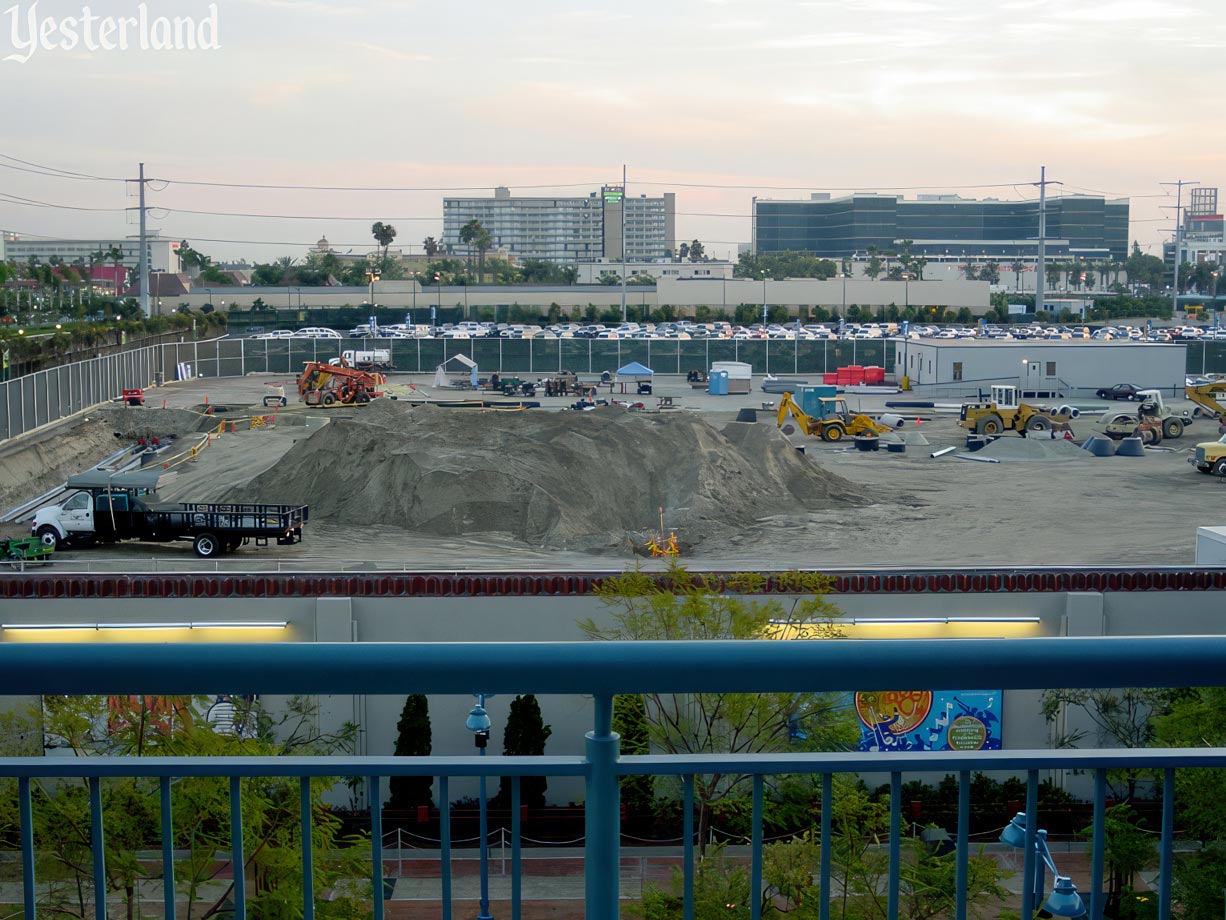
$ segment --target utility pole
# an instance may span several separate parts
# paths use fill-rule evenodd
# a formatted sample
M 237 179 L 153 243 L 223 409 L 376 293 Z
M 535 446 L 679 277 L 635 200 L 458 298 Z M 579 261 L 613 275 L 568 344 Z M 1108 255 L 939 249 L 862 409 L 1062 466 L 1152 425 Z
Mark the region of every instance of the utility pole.
M 626 324 L 627 319 L 626 290 L 626 216 L 628 204 L 627 199 L 626 179 L 627 173 L 625 164 L 623 164 L 623 178 L 622 197 L 620 213 L 621 217 L 621 305 L 622 324 Z
M 1044 311 L 1045 285 L 1045 245 L 1046 223 L 1046 185 L 1051 184 L 1063 184 L 1045 178 L 1045 166 L 1041 166 L 1040 180 L 1036 185 L 1040 188 L 1037 252 L 1037 260 L 1035 294 L 1035 314 Z
M 1172 318 L 1178 307 L 1180 252 L 1180 238 L 1182 223 L 1181 201 L 1183 185 L 1199 185 L 1199 181 L 1177 180 L 1176 181 L 1159 183 L 1165 185 L 1176 185 L 1177 191 L 1176 218 L 1174 240 L 1173 269 Z
M 139 164 L 139 176 L 136 180 L 139 184 L 139 205 L 137 209 L 139 213 L 139 263 L 140 305 L 143 317 L 147 318 L 151 317 L 149 294 L 149 270 L 147 248 L 147 210 L 145 195 L 147 180 L 144 174 L 144 162 Z

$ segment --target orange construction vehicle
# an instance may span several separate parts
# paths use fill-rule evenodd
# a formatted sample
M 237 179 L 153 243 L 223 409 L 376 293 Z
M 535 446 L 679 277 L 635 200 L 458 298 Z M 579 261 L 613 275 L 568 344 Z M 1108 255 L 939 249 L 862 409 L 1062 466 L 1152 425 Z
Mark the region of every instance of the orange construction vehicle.
M 385 376 L 380 373 L 320 362 L 307 362 L 297 382 L 299 395 L 304 403 L 315 406 L 350 405 L 365 405 L 372 399 L 384 395 L 379 388 L 387 382 Z

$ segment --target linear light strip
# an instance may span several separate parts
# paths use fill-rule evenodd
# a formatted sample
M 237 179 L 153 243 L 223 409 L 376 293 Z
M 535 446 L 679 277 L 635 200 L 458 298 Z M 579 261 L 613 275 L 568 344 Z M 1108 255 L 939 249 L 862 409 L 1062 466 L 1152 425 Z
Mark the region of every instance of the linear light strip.
M 1008 616 L 1000 617 L 978 616 L 969 616 L 965 617 L 896 617 L 835 619 L 831 621 L 836 625 L 840 624 L 871 626 L 876 625 L 938 625 L 974 623 L 979 624 L 1020 623 L 1040 623 L 1042 618 L 1035 616 Z M 795 625 L 801 626 L 818 624 L 808 623 L 793 624 L 789 621 L 775 619 L 770 621 L 772 625 L 787 626 Z
M 263 629 L 284 628 L 288 627 L 288 621 L 182 621 L 176 622 L 94 623 L 6 623 L 0 624 L 0 629 L 9 630 L 134 630 L 179 629 Z

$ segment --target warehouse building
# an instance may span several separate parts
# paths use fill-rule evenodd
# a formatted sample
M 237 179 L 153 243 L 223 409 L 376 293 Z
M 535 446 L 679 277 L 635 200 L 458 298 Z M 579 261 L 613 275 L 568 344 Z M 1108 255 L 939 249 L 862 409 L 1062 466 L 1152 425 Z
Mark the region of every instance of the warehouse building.
M 900 381 L 906 375 L 912 387 L 940 387 L 949 396 L 986 391 L 991 384 L 1016 384 L 1024 395 L 1039 398 L 1090 396 L 1099 388 L 1126 382 L 1145 388 L 1157 388 L 1170 395 L 1183 395 L 1186 373 L 1186 344 L 1071 340 L 954 340 L 906 339 L 896 347 L 895 373 Z

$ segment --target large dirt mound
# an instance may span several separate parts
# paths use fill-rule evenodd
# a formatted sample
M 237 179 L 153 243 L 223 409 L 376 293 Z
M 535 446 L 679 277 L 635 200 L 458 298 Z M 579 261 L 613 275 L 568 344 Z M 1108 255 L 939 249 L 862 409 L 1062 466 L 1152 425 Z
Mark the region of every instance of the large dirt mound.
M 107 421 L 120 436 L 134 440 L 139 437 L 155 436 L 160 438 L 169 436 L 183 437 L 216 427 L 221 419 L 186 409 L 164 409 L 152 406 L 107 406 L 98 408 L 98 414 Z
M 860 490 L 792 450 L 773 426 L 733 423 L 722 433 L 693 413 L 646 414 L 606 408 L 587 412 L 498 412 L 425 406 L 413 408 L 380 399 L 352 420 L 336 418 L 264 473 L 231 494 L 229 499 L 290 501 L 310 504 L 312 521 L 386 524 L 441 536 L 488 532 L 506 532 L 532 545 L 566 548 L 596 548 L 624 542 L 628 534 L 658 527 L 659 507 L 687 542 L 699 543 L 705 534 L 750 526 L 765 516 L 864 504 Z

